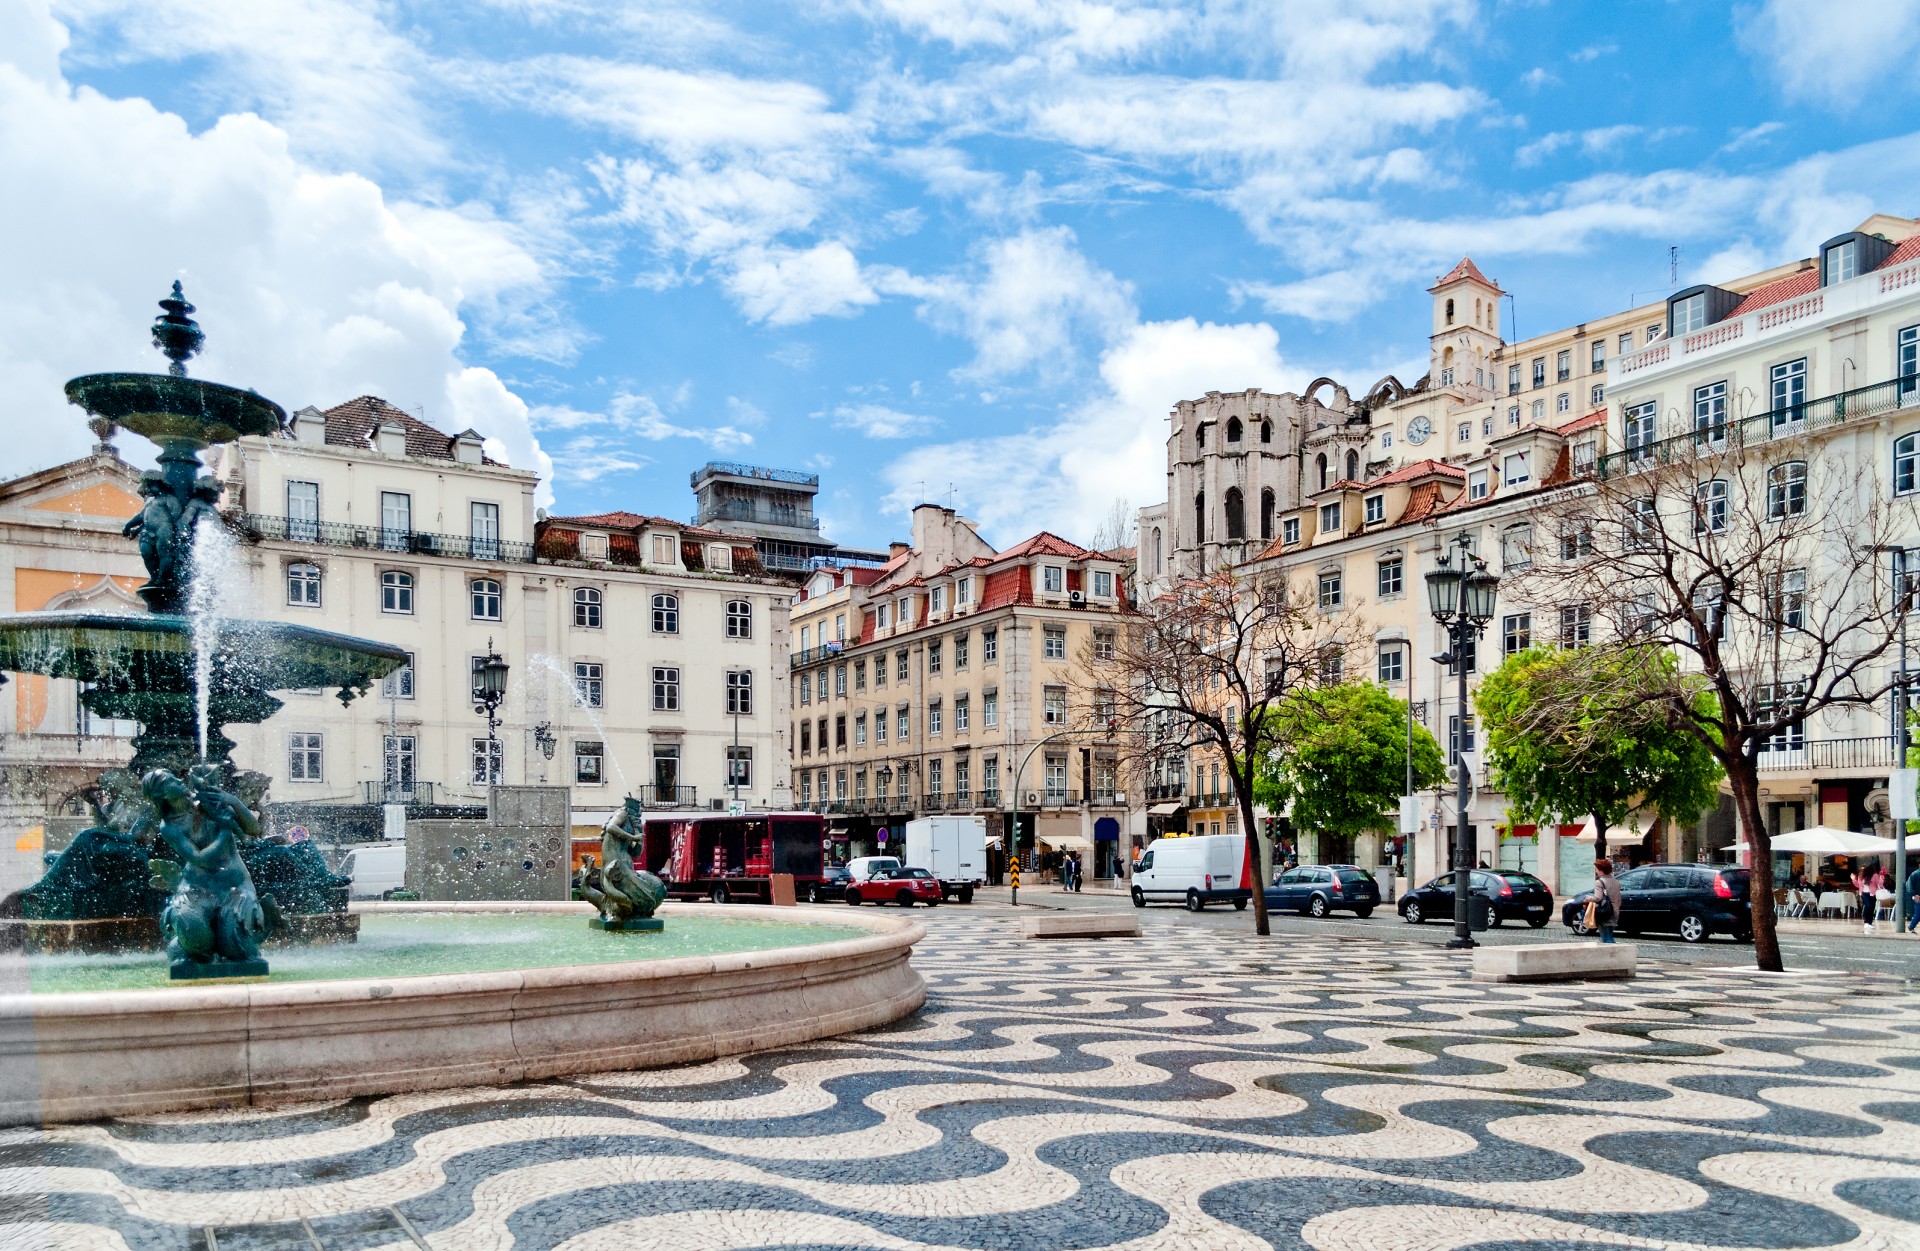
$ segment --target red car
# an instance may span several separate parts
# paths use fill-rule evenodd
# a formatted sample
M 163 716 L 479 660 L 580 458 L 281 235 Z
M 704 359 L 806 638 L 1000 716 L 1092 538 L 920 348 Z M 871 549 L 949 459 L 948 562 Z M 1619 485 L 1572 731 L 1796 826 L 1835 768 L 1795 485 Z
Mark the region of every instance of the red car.
M 911 907 L 916 901 L 935 907 L 941 902 L 942 892 L 940 883 L 928 870 L 920 868 L 880 869 L 865 880 L 849 882 L 845 891 L 846 903 L 856 906 L 863 902 L 884 903 L 893 902 L 903 907 Z

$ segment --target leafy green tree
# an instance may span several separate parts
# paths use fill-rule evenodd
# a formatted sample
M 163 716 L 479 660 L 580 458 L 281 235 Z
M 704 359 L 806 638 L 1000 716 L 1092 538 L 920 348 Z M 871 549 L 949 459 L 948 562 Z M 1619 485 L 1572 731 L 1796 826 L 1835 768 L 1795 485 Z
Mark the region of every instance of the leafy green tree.
M 1368 682 L 1296 690 L 1271 711 L 1275 747 L 1264 759 L 1256 779 L 1256 798 L 1271 810 L 1289 806 L 1295 826 L 1348 836 L 1365 831 L 1394 827 L 1399 796 L 1405 793 L 1408 761 L 1408 705 L 1380 686 Z M 1440 747 L 1425 726 L 1414 725 L 1412 735 L 1413 783 L 1416 791 L 1442 781 L 1446 771 Z
M 1533 647 L 1509 657 L 1477 690 L 1474 703 L 1485 733 L 1493 785 L 1506 793 L 1512 815 L 1523 821 L 1562 820 L 1591 816 L 1597 831 L 1597 854 L 1605 855 L 1608 828 L 1622 824 L 1633 811 L 1649 807 L 1674 822 L 1691 823 L 1716 802 L 1722 770 L 1708 746 L 1694 733 L 1671 723 L 1666 708 L 1636 695 L 1649 666 L 1677 680 L 1677 660 L 1670 651 L 1646 647 L 1605 649 Z M 1713 697 L 1702 691 L 1694 698 L 1711 706 Z

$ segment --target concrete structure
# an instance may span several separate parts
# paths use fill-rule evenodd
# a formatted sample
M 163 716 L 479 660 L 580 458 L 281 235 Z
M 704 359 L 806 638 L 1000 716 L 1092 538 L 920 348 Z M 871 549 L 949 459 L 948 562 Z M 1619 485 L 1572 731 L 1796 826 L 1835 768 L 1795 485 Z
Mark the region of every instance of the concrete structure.
M 1497 982 L 1537 982 L 1585 980 L 1622 980 L 1634 978 L 1637 966 L 1637 945 L 1632 943 L 1603 944 L 1596 941 L 1569 943 L 1512 945 L 1481 945 L 1472 951 L 1473 980 Z
M 828 814 L 828 825 L 847 855 L 867 854 L 900 838 L 907 820 L 926 813 L 973 812 L 987 817 L 989 839 L 1007 839 L 1018 800 L 1023 845 L 1079 850 L 1090 875 L 1107 876 L 1127 810 L 1114 740 L 1098 731 L 1101 653 L 1111 654 L 1113 622 L 1126 606 L 1122 562 L 1045 532 L 998 553 L 952 510 L 927 503 L 913 510 L 913 543 L 896 545 L 882 567 L 820 570 L 809 579 L 793 614 L 792 680 L 797 804 Z M 1014 774 L 1031 749 L 1049 736 L 1071 731 L 1034 755 L 1015 793 Z
M 425 820 L 410 822 L 406 832 L 406 888 L 425 902 L 568 900 L 571 880 L 571 822 L 569 790 L 562 786 L 497 786 L 490 788 L 488 814 L 484 820 Z
M 907 959 L 925 930 L 911 921 L 836 911 L 783 913 L 783 920 L 815 919 L 869 930 L 868 936 L 810 946 L 700 957 L 368 980 L 349 979 L 132 991 L 0 996 L 0 1125 L 29 1125 L 200 1108 L 251 1106 L 517 1082 L 565 1075 L 693 1063 L 877 1027 L 914 1012 L 925 1001 L 925 985 Z M 582 903 L 468 905 L 475 912 L 544 910 L 576 915 L 584 928 L 594 909 Z M 667 905 L 666 919 L 717 915 L 739 920 L 738 910 L 701 905 Z M 459 905 L 377 904 L 355 910 L 458 911 Z
M 1137 937 L 1142 933 L 1140 918 L 1135 914 L 1082 912 L 1078 913 L 1045 913 L 1021 918 L 1022 936 L 1030 939 Z
M 823 537 L 813 506 L 821 482 L 816 474 L 729 462 L 710 462 L 690 476 L 697 503 L 694 525 L 754 540 L 762 567 L 776 576 L 801 577 L 821 563 L 873 563 L 885 559 L 881 555 L 842 547 Z

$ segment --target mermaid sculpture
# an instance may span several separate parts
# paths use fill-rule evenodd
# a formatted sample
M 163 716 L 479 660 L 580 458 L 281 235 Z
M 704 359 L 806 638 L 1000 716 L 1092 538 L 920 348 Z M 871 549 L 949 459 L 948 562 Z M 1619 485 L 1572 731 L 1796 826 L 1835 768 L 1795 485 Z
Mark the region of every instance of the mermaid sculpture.
M 140 787 L 153 809 L 144 822 L 179 856 L 178 868 L 163 870 L 154 885 L 172 888 L 162 916 L 162 928 L 167 937 L 172 979 L 264 977 L 269 968 L 258 952 L 258 943 L 265 930 L 264 912 L 240 853 L 240 839 L 256 823 L 252 813 L 235 797 L 214 787 L 211 773 L 194 772 L 197 789 L 168 770 L 155 769 L 144 776 Z
M 664 924 L 652 915 L 667 894 L 664 883 L 651 873 L 633 868 L 633 856 L 641 850 L 642 834 L 634 828 L 638 818 L 638 803 L 630 798 L 603 824 L 601 857 L 597 885 L 594 881 L 591 861 L 581 870 L 578 881 L 580 895 L 596 906 L 601 915 L 592 922 L 594 928 L 609 930 L 659 931 Z

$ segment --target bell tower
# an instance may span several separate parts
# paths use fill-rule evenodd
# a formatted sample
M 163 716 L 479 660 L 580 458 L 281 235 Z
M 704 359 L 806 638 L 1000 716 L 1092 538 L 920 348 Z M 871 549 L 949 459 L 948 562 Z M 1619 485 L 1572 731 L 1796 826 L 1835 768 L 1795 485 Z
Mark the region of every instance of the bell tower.
M 1429 290 L 1433 298 L 1433 322 L 1430 340 L 1430 388 L 1452 389 L 1479 396 L 1494 394 L 1498 385 L 1492 375 L 1494 353 L 1502 345 L 1499 302 L 1504 292 L 1481 272 L 1471 259 L 1464 257 Z

